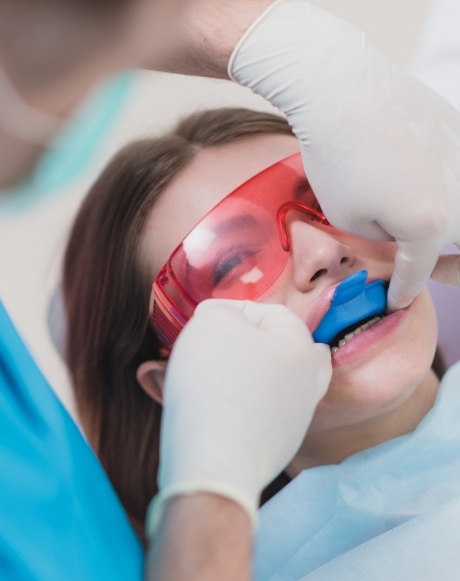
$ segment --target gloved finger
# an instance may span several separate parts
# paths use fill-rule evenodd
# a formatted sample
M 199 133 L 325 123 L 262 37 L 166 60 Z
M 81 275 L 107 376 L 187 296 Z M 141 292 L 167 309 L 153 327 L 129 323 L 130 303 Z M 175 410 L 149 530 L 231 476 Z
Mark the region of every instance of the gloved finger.
M 329 345 L 322 343 L 315 343 L 314 346 L 315 350 L 317 351 L 320 356 L 324 358 L 329 362 L 331 361 L 331 351 Z
M 426 244 L 420 245 L 415 242 L 407 242 L 402 243 L 398 243 L 398 247 L 395 257 L 395 269 L 391 279 L 388 294 L 388 307 L 389 313 L 409 306 L 422 289 L 430 275 L 438 259 L 439 253 L 436 248 L 430 247 Z
M 291 329 L 295 328 L 310 335 L 305 323 L 284 305 L 276 304 L 261 303 L 245 300 L 219 299 L 209 299 L 200 303 L 195 311 L 197 313 L 216 308 L 229 308 L 240 312 L 249 322 L 262 329 L 267 330 L 273 329 L 279 331 L 282 326 L 283 330 L 288 325 Z
M 318 380 L 318 398 L 321 399 L 326 393 L 329 387 L 332 375 L 331 353 L 328 345 L 318 343 L 313 345 L 315 350 L 318 354 L 317 362 Z
M 215 309 L 230 309 L 241 314 L 250 322 L 256 326 L 259 326 L 264 317 L 266 316 L 267 312 L 274 308 L 281 306 L 279 305 L 257 303 L 246 300 L 222 299 L 207 299 L 198 305 L 195 311 L 195 315 Z
M 289 344 L 301 347 L 314 344 L 311 333 L 306 324 L 303 320 L 284 305 L 276 304 L 261 304 L 247 301 L 243 311 L 245 317 L 256 325 L 261 330 L 268 334 L 274 334 L 285 337 Z
M 201 302 L 196 308 L 194 314 L 200 313 L 218 308 L 231 308 L 235 310 L 243 311 L 244 308 L 247 301 L 245 300 L 223 299 L 208 299 Z
M 460 254 L 448 254 L 446 255 L 441 255 L 438 260 L 434 269 L 431 275 L 432 279 L 444 284 L 460 287 Z

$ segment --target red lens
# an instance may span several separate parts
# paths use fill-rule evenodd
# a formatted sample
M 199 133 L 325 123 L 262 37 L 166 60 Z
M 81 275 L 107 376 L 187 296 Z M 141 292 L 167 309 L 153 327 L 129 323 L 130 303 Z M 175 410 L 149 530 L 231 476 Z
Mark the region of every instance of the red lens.
M 170 346 L 186 322 L 191 316 L 198 303 L 209 298 L 222 298 L 256 300 L 271 287 L 281 274 L 289 258 L 289 242 L 284 224 L 286 213 L 291 210 L 298 210 L 304 213 L 311 219 L 327 223 L 304 173 L 300 154 L 296 154 L 265 170 L 249 180 L 226 197 L 205 216 L 176 249 L 154 282 L 152 323 L 162 342 Z

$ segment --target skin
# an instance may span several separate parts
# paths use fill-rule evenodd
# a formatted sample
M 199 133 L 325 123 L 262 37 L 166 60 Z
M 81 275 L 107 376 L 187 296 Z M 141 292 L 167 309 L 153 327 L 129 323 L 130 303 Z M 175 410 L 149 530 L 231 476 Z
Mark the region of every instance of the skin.
M 189 496 L 177 496 L 168 501 L 164 511 L 166 516 L 149 553 L 147 566 L 151 573 L 149 579 L 162 580 L 189 579 L 203 581 L 249 581 L 251 577 L 251 554 L 252 528 L 247 514 L 241 507 L 229 499 L 211 494 L 199 493 Z
M 406 318 L 391 335 L 349 363 L 337 364 L 333 359 L 334 371 L 329 390 L 319 405 L 303 446 L 287 470 L 291 476 L 310 466 L 338 462 L 355 452 L 412 430 L 432 406 L 438 383 L 430 368 L 437 341 L 437 327 L 434 309 L 428 291 L 424 290 L 407 310 Z M 154 277 L 178 244 L 200 219 L 233 189 L 264 168 L 298 151 L 297 139 L 289 136 L 274 135 L 250 138 L 231 144 L 201 151 L 165 191 L 150 215 L 143 237 L 143 261 Z M 291 244 L 291 259 L 274 286 L 257 301 L 284 304 L 306 323 L 321 293 L 358 270 L 366 269 L 371 279 L 390 279 L 393 268 L 395 244 L 361 239 L 325 226 L 311 226 L 297 214 L 291 216 L 288 227 Z M 160 402 L 164 367 L 157 362 L 146 362 L 139 368 L 138 377 L 141 385 Z

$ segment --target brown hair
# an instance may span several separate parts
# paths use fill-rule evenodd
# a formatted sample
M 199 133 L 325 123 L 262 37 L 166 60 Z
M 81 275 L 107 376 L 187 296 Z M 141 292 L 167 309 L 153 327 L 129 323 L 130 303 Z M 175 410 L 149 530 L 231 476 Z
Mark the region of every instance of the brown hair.
M 141 536 L 148 502 L 156 492 L 156 476 L 158 464 L 161 407 L 142 391 L 136 380 L 136 369 L 143 361 L 160 358 L 160 346 L 148 324 L 148 310 L 151 281 L 137 258 L 144 224 L 155 202 L 170 182 L 193 158 L 199 149 L 229 143 L 250 136 L 265 134 L 293 134 L 285 119 L 272 114 L 241 109 L 220 109 L 197 113 L 186 118 L 165 137 L 134 142 L 119 152 L 99 177 L 84 200 L 72 229 L 64 261 L 63 286 L 68 328 L 66 354 L 83 426 L 137 531 Z

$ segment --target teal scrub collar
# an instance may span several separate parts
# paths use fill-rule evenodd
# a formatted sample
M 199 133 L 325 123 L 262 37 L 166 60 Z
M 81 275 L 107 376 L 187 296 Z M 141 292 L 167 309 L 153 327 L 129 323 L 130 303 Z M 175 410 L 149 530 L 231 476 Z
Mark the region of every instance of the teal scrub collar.
M 27 179 L 10 190 L 0 195 L 0 212 L 18 212 L 33 202 L 56 193 L 80 174 L 89 166 L 98 148 L 117 118 L 122 107 L 134 83 L 135 73 L 130 71 L 110 79 L 95 89 L 69 121 L 65 123 L 31 175 Z M 39 112 L 30 110 L 29 114 L 41 116 Z M 46 120 L 42 118 L 42 130 Z M 0 85 L 4 80 L 0 77 Z M 60 122 L 52 118 L 56 124 Z M 33 117 L 39 122 L 39 117 Z

